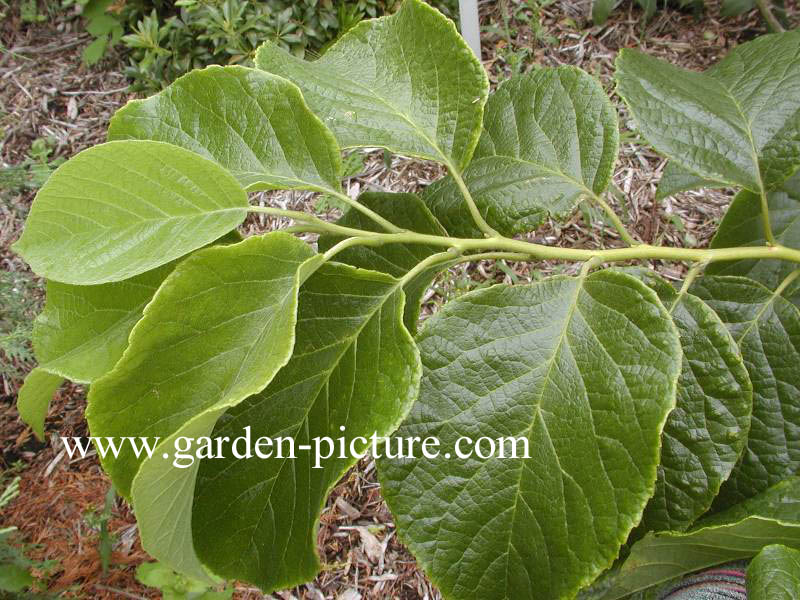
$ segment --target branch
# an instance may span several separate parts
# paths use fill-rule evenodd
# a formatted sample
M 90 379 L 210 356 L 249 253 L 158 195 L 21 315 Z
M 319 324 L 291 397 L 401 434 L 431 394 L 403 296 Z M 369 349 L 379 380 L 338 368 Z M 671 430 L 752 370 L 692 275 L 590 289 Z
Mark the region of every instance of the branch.
M 761 209 L 765 238 L 768 245 L 773 246 L 777 244 L 777 243 L 772 230 L 769 212 L 768 199 L 762 184 L 760 195 Z
M 622 222 L 618 215 L 614 211 L 610 205 L 599 195 L 593 193 L 592 198 L 604 211 L 615 228 L 618 232 L 622 240 L 630 246 L 634 246 L 640 244 L 633 237 Z
M 481 214 L 474 200 L 461 175 L 452 165 L 448 164 L 448 168 L 460 191 L 468 207 L 470 213 L 476 225 L 484 234 L 488 238 L 498 238 L 502 237 L 496 230 L 489 225 Z
M 293 232 L 331 233 L 338 236 L 361 238 L 363 242 L 348 242 L 348 246 L 362 244 L 375 246 L 392 243 L 419 244 L 451 248 L 463 253 L 476 251 L 481 252 L 500 251 L 526 255 L 527 259 L 572 261 L 581 262 L 596 258 L 597 262 L 604 263 L 632 260 L 650 260 L 657 259 L 673 261 L 704 262 L 730 261 L 748 259 L 774 259 L 800 263 L 800 250 L 786 247 L 781 245 L 710 249 L 699 249 L 664 247 L 641 244 L 630 247 L 600 250 L 553 247 L 504 237 L 479 239 L 450 237 L 416 233 L 408 231 L 394 234 L 365 231 L 325 222 L 314 217 L 314 222 L 307 221 L 292 228 Z
M 779 33 L 783 33 L 785 30 L 771 9 L 769 0 L 756 0 L 756 4 L 769 27 L 773 32 Z

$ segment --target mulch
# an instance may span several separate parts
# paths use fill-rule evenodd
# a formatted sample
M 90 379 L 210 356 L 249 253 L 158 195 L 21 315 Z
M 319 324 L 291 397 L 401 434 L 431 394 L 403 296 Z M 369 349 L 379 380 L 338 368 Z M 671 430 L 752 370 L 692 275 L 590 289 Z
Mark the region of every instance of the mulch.
M 13 393 L 0 397 L 0 466 L 21 476 L 21 495 L 0 515 L 3 525 L 14 524 L 32 547 L 31 559 L 56 561 L 48 579 L 50 591 L 65 597 L 109 599 L 158 597 L 134 580 L 134 566 L 149 559 L 139 545 L 134 516 L 124 500 L 116 500 L 109 526 L 115 542 L 109 572 L 102 572 L 98 550 L 99 533 L 86 516 L 100 511 L 110 484 L 95 458 L 71 461 L 63 452 L 58 436 L 86 436 L 84 388 L 67 384 L 53 401 L 46 425 L 47 440 L 39 442 L 17 417 Z M 0 167 L 22 163 L 36 137 L 55 139 L 54 157 L 68 157 L 103 140 L 110 115 L 130 98 L 122 71 L 124 57 L 113 53 L 96 68 L 82 66 L 79 55 L 89 39 L 76 20 L 59 20 L 34 26 L 23 24 L 13 13 L 0 24 Z M 531 64 L 552 66 L 572 63 L 596 75 L 612 94 L 613 61 L 619 48 L 632 46 L 685 67 L 700 70 L 721 59 L 733 46 L 764 32 L 757 12 L 734 19 L 719 19 L 719 2 L 706 2 L 709 11 L 701 19 L 673 10 L 659 11 L 645 27 L 633 3 L 622 3 L 603 28 L 587 24 L 588 0 L 565 0 L 542 7 L 538 22 L 554 42 L 543 40 L 525 19 L 510 19 L 513 38 L 488 33 L 484 40 L 484 63 L 494 84 L 508 76 L 511 69 L 504 59 L 509 48 L 529 50 Z M 325 568 L 313 582 L 268 596 L 245 584 L 237 584 L 236 598 L 327 599 L 389 598 L 434 600 L 441 598 L 404 547 L 397 541 L 392 517 L 382 499 L 373 461 L 367 457 L 347 473 L 329 498 L 318 532 L 318 545 Z M 623 144 L 614 179 L 622 197 L 612 200 L 640 241 L 675 246 L 707 244 L 732 196 L 729 190 L 683 193 L 659 203 L 652 199 L 666 161 L 632 140 Z M 364 172 L 346 183 L 351 194 L 368 189 L 415 191 L 443 174 L 438 165 L 393 156 L 391 169 L 386 169 L 382 151 L 366 155 Z M 448 280 L 442 279 L 427 295 L 422 317 L 431 314 L 445 300 L 460 291 L 450 282 L 458 278 L 478 283 L 531 279 L 558 272 L 574 272 L 574 266 L 548 262 L 511 264 L 506 270 L 489 261 L 456 267 Z M 579 210 L 567 223 L 550 223 L 525 237 L 538 242 L 587 248 L 619 245 L 616 232 L 602 223 L 602 215 Z M 32 192 L 24 192 L 0 203 L 0 267 L 7 271 L 25 271 L 28 267 L 8 248 L 21 231 L 21 216 L 32 200 Z M 294 209 L 313 209 L 314 195 L 298 192 L 259 194 L 253 201 Z M 517 7 L 517 2 L 481 2 L 482 21 L 503 24 L 501 10 Z M 242 229 L 247 235 L 286 224 L 260 213 L 249 217 Z M 667 278 L 680 279 L 682 265 L 653 263 Z M 797 5 L 789 2 L 789 14 L 796 20 Z M 627 113 L 619 106 L 623 127 L 628 125 Z M 335 208 L 322 215 L 336 217 Z

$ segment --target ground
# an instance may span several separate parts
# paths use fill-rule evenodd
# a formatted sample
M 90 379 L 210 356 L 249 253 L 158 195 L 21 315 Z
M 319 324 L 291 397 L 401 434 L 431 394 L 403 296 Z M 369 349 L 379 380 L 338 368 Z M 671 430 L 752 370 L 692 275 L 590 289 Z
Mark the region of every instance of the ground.
M 29 554 L 33 559 L 55 561 L 49 576 L 49 591 L 66 598 L 155 598 L 155 593 L 134 581 L 134 567 L 149 559 L 139 546 L 135 520 L 126 502 L 116 499 L 109 526 L 114 544 L 108 573 L 101 568 L 97 519 L 110 483 L 94 458 L 71 462 L 62 450 L 57 436 L 89 435 L 84 418 L 85 390 L 78 386 L 64 386 L 51 405 L 44 442 L 37 441 L 19 419 L 14 404 L 18 378 L 3 376 L 0 391 L 0 466 L 9 473 L 19 473 L 21 493 L 0 515 L 2 525 L 14 524 L 33 547 Z M 719 4 L 709 1 L 706 14 L 700 18 L 673 10 L 661 11 L 645 26 L 634 3 L 623 2 L 605 26 L 596 27 L 587 22 L 588 2 L 567 0 L 532 10 L 517 2 L 480 3 L 485 32 L 483 60 L 494 85 L 519 67 L 576 65 L 598 76 L 610 93 L 614 59 L 619 48 L 636 47 L 687 68 L 702 69 L 722 58 L 733 46 L 764 32 L 757 12 L 734 19 L 719 19 Z M 13 10 L 0 25 L 0 169 L 25 163 L 36 139 L 53 139 L 51 158 L 65 158 L 103 140 L 110 115 L 130 98 L 122 71 L 124 57 L 114 53 L 91 70 L 80 63 L 80 53 L 90 39 L 77 20 L 60 19 L 35 25 L 23 24 Z M 276 598 L 341 599 L 376 598 L 435 599 L 441 597 L 396 538 L 391 516 L 382 500 L 373 462 L 366 458 L 347 474 L 333 492 L 322 517 L 317 540 L 325 568 L 313 583 L 272 595 Z M 618 213 L 641 241 L 677 246 L 706 245 L 731 197 L 727 191 L 687 193 L 655 203 L 654 192 L 666 161 L 637 143 L 636 136 L 626 131 L 614 179 L 619 190 L 613 201 Z M 459 267 L 426 295 L 423 319 L 448 297 L 487 282 L 524 280 L 556 272 L 574 272 L 576 266 L 545 263 L 500 265 L 489 262 Z M 389 170 L 380 151 L 367 155 L 362 173 L 346 182 L 351 195 L 367 188 L 413 192 L 441 175 L 439 166 L 394 156 Z M 615 231 L 603 225 L 601 212 L 584 206 L 567 224 L 549 224 L 527 237 L 538 242 L 588 248 L 619 245 Z M 26 273 L 26 265 L 10 251 L 34 194 L 33 190 L 3 190 L 0 178 L 0 264 L 4 273 Z M 257 201 L 288 208 L 311 208 L 316 200 L 309 194 L 291 192 L 258 196 Z M 254 215 L 242 228 L 246 235 L 282 225 L 266 215 Z M 253 588 L 237 583 L 235 598 L 253 600 L 266 597 Z M 681 265 L 657 263 L 653 266 L 669 279 L 681 278 Z M 797 6 L 789 2 L 790 18 L 797 19 Z M 627 125 L 627 116 L 620 106 L 621 124 Z M 40 286 L 30 292 L 42 296 Z M 30 364 L 16 364 L 21 372 Z

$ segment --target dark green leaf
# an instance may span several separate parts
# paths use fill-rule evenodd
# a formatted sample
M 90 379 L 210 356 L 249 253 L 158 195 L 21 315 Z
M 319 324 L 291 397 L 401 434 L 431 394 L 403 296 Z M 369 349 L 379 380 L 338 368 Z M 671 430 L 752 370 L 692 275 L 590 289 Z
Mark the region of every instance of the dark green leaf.
M 629 556 L 620 569 L 611 575 L 606 583 L 608 589 L 602 600 L 615 600 L 694 571 L 755 555 L 765 546 L 777 543 L 800 549 L 800 479 L 795 477 L 774 486 L 745 502 L 716 515 L 701 520 L 687 533 L 669 532 L 648 535 L 633 546 Z
M 533 230 L 550 216 L 563 217 L 571 214 L 580 199 L 604 192 L 610 181 L 617 155 L 619 138 L 616 112 L 598 81 L 576 67 L 561 67 L 554 69 L 543 69 L 508 80 L 491 94 L 485 109 L 484 128 L 472 162 L 464 173 L 464 179 L 481 213 L 492 227 L 507 235 Z M 460 190 L 450 176 L 426 189 L 425 201 L 452 236 L 474 236 L 476 231 Z
M 655 148 L 689 171 L 706 178 L 742 186 L 758 193 L 776 187 L 795 171 L 800 162 L 800 31 L 761 36 L 753 41 L 738 46 L 716 65 L 704 73 L 688 71 L 633 50 L 622 50 L 617 60 L 618 91 L 630 108 L 641 132 Z
M 270 459 L 237 460 L 228 454 L 224 459 L 205 460 L 201 463 L 192 516 L 194 543 L 201 560 L 220 576 L 251 581 L 267 592 L 313 579 L 320 567 L 316 551 L 316 526 L 328 492 L 356 459 L 339 457 L 339 451 L 313 469 L 312 451 L 299 449 L 303 443 L 313 446 L 318 436 L 344 437 L 348 446 L 355 436 L 388 435 L 396 428 L 417 396 L 420 373 L 418 352 L 402 321 L 404 299 L 399 280 L 378 273 L 330 263 L 320 268 L 301 286 L 294 355 L 266 389 L 225 414 L 212 435 L 238 437 L 249 427 L 252 439 L 288 437 L 295 441 L 296 459 L 276 458 L 276 447 Z M 356 443 L 355 448 L 360 452 L 367 444 Z
M 660 433 L 673 406 L 682 353 L 675 327 L 656 295 L 639 281 L 620 272 L 602 271 L 582 278 L 555 277 L 532 285 L 498 285 L 460 297 L 427 321 L 417 339 L 424 366 L 419 400 L 395 436 L 437 437 L 443 454 L 434 459 L 380 460 L 379 471 L 384 496 L 397 520 L 399 534 L 446 599 L 545 599 L 570 597 L 611 564 L 654 490 Z M 523 438 L 529 442 L 529 458 L 524 458 L 524 444 L 518 444 L 518 458 L 511 457 L 511 442 L 505 442 L 505 458 L 449 457 L 460 437 Z
M 745 246 L 762 246 L 766 244 L 760 200 L 758 196 L 746 190 L 736 195 L 710 245 L 711 248 L 719 248 Z M 790 247 L 800 249 L 800 171 L 769 194 L 767 198 L 772 229 L 777 243 Z M 796 264 L 775 260 L 749 260 L 744 260 L 713 263 L 706 270 L 708 274 L 745 276 L 758 281 L 770 289 L 775 289 L 785 277 L 797 268 Z M 800 294 L 796 287 L 787 289 L 784 295 L 800 307 Z
M 597 25 L 604 25 L 609 15 L 618 4 L 619 0 L 593 0 L 592 5 L 592 20 Z
M 625 271 L 640 278 L 655 291 L 668 310 L 679 332 L 683 356 L 681 375 L 678 381 L 676 408 L 671 412 L 663 433 L 661 455 L 655 492 L 644 512 L 642 525 L 647 531 L 684 530 L 709 509 L 721 486 L 731 473 L 746 445 L 752 410 L 752 385 L 736 343 L 720 319 L 708 305 L 692 294 L 681 294 L 652 271 L 643 269 Z
M 443 249 L 421 244 L 387 244 L 382 246 L 355 246 L 337 253 L 334 260 L 361 268 L 383 272 L 400 278 L 427 257 Z M 418 196 L 411 194 L 377 193 L 369 192 L 361 195 L 358 201 L 402 229 L 433 235 L 448 235 Z M 406 301 L 404 320 L 406 328 L 412 333 L 416 332 L 421 298 L 436 275 L 444 269 L 447 265 L 438 265 L 416 276 L 404 286 Z M 381 231 L 381 227 L 358 211 L 350 210 L 336 223 L 346 226 L 369 231 Z M 319 237 L 318 246 L 321 252 L 326 251 L 344 238 L 326 234 Z
M 800 465 L 800 397 L 797 392 L 800 387 L 800 311 L 788 301 L 756 282 L 742 277 L 706 276 L 692 286 L 691 291 L 711 306 L 730 330 L 740 349 L 753 386 L 753 411 L 748 443 L 741 460 L 728 480 L 724 483 L 714 504 L 715 508 L 724 508 L 750 497 L 785 478 L 798 472 Z
M 723 0 L 720 12 L 721 16 L 728 17 L 737 16 L 754 9 L 756 6 L 755 0 Z
M 676 193 L 704 188 L 715 188 L 726 187 L 725 183 L 706 178 L 692 173 L 688 171 L 675 162 L 669 161 L 665 167 L 657 188 L 656 199 L 661 200 Z

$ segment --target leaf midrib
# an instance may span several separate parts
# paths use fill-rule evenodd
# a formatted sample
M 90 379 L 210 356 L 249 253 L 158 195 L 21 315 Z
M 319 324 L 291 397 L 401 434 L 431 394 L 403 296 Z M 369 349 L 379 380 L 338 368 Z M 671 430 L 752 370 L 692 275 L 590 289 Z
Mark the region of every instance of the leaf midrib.
M 550 380 L 553 367 L 562 347 L 566 340 L 567 331 L 577 309 L 578 300 L 586 279 L 586 274 L 583 274 L 577 281 L 571 303 L 567 314 L 564 320 L 564 325 L 558 340 L 548 361 L 547 368 L 538 396 L 538 400 L 529 426 L 525 432 L 526 439 L 530 439 L 536 420 L 541 417 L 541 406 L 544 399 L 545 389 Z M 512 543 L 511 530 L 516 519 L 518 503 L 521 496 L 521 484 L 524 471 L 524 463 L 520 462 L 519 474 L 515 487 L 516 492 L 512 511 L 509 535 L 506 549 L 505 592 L 506 598 L 510 599 L 509 592 L 509 582 L 510 554 Z M 548 433 L 548 438 L 552 441 L 549 431 L 545 423 L 545 429 Z M 564 473 L 559 461 L 559 472 Z M 558 462 L 557 452 L 553 454 Z

